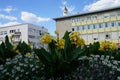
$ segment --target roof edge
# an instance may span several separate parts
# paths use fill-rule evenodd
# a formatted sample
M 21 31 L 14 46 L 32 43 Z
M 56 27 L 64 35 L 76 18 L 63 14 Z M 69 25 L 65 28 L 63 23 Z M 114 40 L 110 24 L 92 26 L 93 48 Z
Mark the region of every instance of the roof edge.
M 57 18 L 53 18 L 53 20 L 56 20 L 54 21 L 67 18 L 80 16 L 85 15 L 97 13 L 102 12 L 114 10 L 120 9 L 120 6 L 117 6 L 119 7 L 115 7 L 106 9 L 99 10 L 88 12 L 77 14 L 66 16 L 59 17 Z

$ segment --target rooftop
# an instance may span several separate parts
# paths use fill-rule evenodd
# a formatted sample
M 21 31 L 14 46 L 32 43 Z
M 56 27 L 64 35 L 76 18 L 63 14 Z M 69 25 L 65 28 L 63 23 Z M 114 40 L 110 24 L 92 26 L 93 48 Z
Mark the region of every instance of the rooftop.
M 56 21 L 57 20 L 65 19 L 73 17 L 81 16 L 91 14 L 103 12 L 115 10 L 119 10 L 120 9 L 120 5 L 119 7 L 117 7 L 106 9 L 99 10 L 90 12 L 88 12 L 77 14 L 72 15 L 68 16 L 64 16 L 56 18 L 54 18 L 52 19 Z

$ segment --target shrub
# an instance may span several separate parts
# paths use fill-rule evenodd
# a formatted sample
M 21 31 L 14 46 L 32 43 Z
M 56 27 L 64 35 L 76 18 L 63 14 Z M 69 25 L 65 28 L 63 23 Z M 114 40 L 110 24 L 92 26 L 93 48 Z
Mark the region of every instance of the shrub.
M 37 80 L 35 79 L 39 76 L 40 78 L 42 71 L 41 72 L 42 68 L 38 67 L 40 66 L 40 63 L 37 56 L 33 54 L 29 53 L 27 53 L 24 57 L 23 55 L 19 53 L 19 54 L 12 59 L 7 59 L 5 64 L 4 65 L 0 65 L 0 76 L 1 74 L 0 80 Z

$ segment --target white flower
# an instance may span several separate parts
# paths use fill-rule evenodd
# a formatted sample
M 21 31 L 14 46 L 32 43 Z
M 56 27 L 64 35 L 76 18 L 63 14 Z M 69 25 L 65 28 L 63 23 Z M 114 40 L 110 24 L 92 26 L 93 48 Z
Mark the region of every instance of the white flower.
M 19 78 L 20 77 L 16 77 L 15 80 L 18 80 Z
M 21 71 L 22 72 L 24 72 L 23 68 Z
M 28 72 L 24 73 L 27 74 L 28 74 Z
M 14 69 L 13 71 L 12 69 L 12 73 L 15 73 Z
M 12 64 L 10 62 L 6 62 L 7 65 Z
M 7 75 L 9 75 L 8 71 L 6 74 Z
M 117 65 L 118 63 L 118 62 L 114 60 L 113 63 L 113 64 Z
M 33 66 L 31 63 L 30 67 L 32 68 Z
M 113 66 L 111 64 L 107 64 L 108 68 L 109 67 Z
M 20 71 L 20 67 L 15 68 L 19 71 Z
M 120 68 L 118 68 L 117 71 L 120 71 Z
M 120 76 L 118 76 L 117 79 L 120 80 Z
M 94 57 L 98 57 L 97 58 L 101 56 L 97 55 Z
M 34 69 L 36 68 L 32 68 L 32 71 L 36 70 Z
M 110 56 L 106 56 L 106 57 L 108 60 Z

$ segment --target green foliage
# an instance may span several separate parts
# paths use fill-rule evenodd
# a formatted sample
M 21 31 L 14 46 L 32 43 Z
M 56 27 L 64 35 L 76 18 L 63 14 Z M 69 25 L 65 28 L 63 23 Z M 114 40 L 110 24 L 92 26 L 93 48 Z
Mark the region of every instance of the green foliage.
M 23 55 L 27 54 L 25 53 L 30 53 L 32 51 L 31 46 L 27 44 L 24 42 L 19 42 L 18 46 L 17 44 L 15 49 L 14 50 L 15 45 L 12 44 L 9 40 L 8 36 L 5 37 L 5 42 L 2 42 L 0 45 L 0 64 L 6 63 L 5 62 L 7 58 L 12 58 L 16 55 L 20 53 Z M 18 51 L 20 52 L 15 52 Z
M 27 53 L 23 58 L 23 55 L 19 53 L 20 54 L 16 55 L 13 59 L 7 59 L 4 65 L 0 65 L 0 76 L 1 74 L 0 80 L 37 80 L 36 78 L 41 76 L 42 71 L 41 70 L 42 66 L 40 67 L 39 67 L 40 65 L 39 60 L 35 54 L 33 54 Z
M 2 42 L 0 45 L 0 64 L 4 63 L 5 62 L 7 58 L 13 58 L 16 54 L 14 50 L 13 51 L 13 46 L 9 41 L 9 39 L 7 35 L 5 38 L 5 42 Z
M 24 42 L 19 42 L 19 44 L 17 46 L 16 50 L 20 50 L 18 51 L 23 55 L 27 54 L 25 53 L 30 53 L 32 51 L 31 46 L 27 44 L 23 41 Z
M 71 33 L 67 31 L 66 32 L 63 38 L 64 40 L 65 38 L 65 45 L 64 49 L 58 49 L 55 44 L 56 44 L 56 41 L 54 40 L 52 40 L 52 42 L 48 44 L 48 50 L 42 49 L 44 48 L 38 49 L 33 50 L 35 51 L 35 54 L 37 54 L 40 60 L 43 64 L 44 66 L 45 64 L 44 71 L 44 75 L 48 78 L 52 77 L 55 78 L 61 76 L 62 76 L 63 80 L 64 79 L 64 75 L 70 73 L 79 65 L 78 63 L 78 59 L 81 54 L 82 54 L 81 47 L 77 47 L 71 43 L 69 35 Z
M 8 36 L 7 35 L 4 43 L 3 41 L 0 45 L 0 75 L 2 75 L 2 77 L 0 79 L 3 79 L 4 80 L 6 77 L 10 79 L 19 78 L 18 80 L 24 79 L 23 80 L 29 79 L 36 80 L 81 80 L 98 80 L 96 79 L 105 80 L 109 80 L 109 79 L 113 80 L 117 80 L 117 78 L 120 74 L 120 51 L 111 49 L 101 50 L 100 49 L 101 44 L 98 42 L 94 42 L 93 44 L 78 46 L 77 43 L 73 43 L 71 39 L 70 32 L 66 31 L 66 32 L 63 37 L 62 48 L 60 48 L 61 44 L 60 46 L 58 43 L 60 40 L 57 39 L 57 41 L 53 40 L 48 44 L 48 48 L 46 49 L 42 48 L 36 49 L 32 49 L 30 45 L 29 45 L 24 42 L 19 42 L 16 46 L 9 42 Z M 77 35 L 75 35 L 71 37 L 73 38 Z M 63 47 L 64 44 L 64 49 Z M 65 39 L 65 43 L 64 41 Z M 111 72 L 112 70 L 112 74 Z
M 99 42 L 95 42 L 92 44 L 86 45 L 83 47 L 84 55 L 88 56 L 92 54 L 97 55 L 97 54 L 101 55 L 100 51 L 99 50 L 100 46 Z

